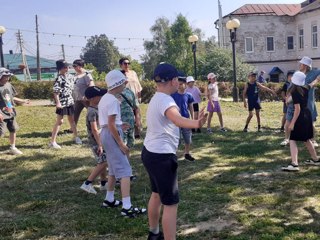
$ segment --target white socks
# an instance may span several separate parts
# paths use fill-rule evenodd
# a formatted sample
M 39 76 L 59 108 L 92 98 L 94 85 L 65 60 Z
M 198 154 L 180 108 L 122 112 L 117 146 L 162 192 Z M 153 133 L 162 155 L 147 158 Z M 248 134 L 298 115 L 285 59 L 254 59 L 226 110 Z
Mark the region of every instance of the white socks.
M 110 202 L 113 202 L 114 200 L 114 191 L 107 191 L 106 196 L 106 200 Z
M 126 197 L 122 199 L 123 204 L 123 208 L 126 209 L 127 209 L 131 208 L 132 204 L 131 206 L 131 200 L 130 196 L 128 197 Z

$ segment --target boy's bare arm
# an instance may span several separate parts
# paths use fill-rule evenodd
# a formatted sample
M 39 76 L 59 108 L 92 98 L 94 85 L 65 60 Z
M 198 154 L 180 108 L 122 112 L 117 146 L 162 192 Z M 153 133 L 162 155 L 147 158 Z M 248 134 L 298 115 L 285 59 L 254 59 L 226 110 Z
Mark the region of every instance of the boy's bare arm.
M 116 142 L 118 143 L 119 147 L 124 154 L 128 156 L 129 154 L 129 148 L 125 145 L 120 136 L 116 127 L 115 121 L 116 117 L 116 115 L 112 115 L 108 116 L 108 126 L 109 130 L 111 133 Z
M 98 128 L 97 123 L 96 121 L 92 121 L 94 122 L 90 122 L 91 130 L 95 140 L 98 145 L 98 154 L 100 157 L 100 155 L 103 151 L 102 145 L 100 137 Z
M 14 102 L 22 104 L 25 104 L 23 103 L 29 104 L 30 102 L 30 100 L 28 99 L 23 99 L 15 97 L 13 98 Z

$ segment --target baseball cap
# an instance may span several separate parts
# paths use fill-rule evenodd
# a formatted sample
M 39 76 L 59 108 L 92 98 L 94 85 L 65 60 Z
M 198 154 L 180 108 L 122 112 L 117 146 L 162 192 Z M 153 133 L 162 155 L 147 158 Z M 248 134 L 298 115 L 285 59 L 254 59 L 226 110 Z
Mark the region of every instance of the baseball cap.
M 123 84 L 127 81 L 127 77 L 119 70 L 115 70 L 117 69 L 111 71 L 106 75 L 105 80 L 108 87 L 108 90 L 111 90 L 117 87 L 122 85 Z
M 291 75 L 292 76 L 293 75 L 295 71 L 293 70 L 291 70 L 287 72 L 287 77 Z
M 252 71 L 252 72 L 249 73 L 248 76 L 257 76 L 257 73 Z
M 312 59 L 306 56 L 305 56 L 298 62 L 305 65 L 311 68 L 312 66 Z
M 103 89 L 99 87 L 95 86 L 92 86 L 88 87 L 85 91 L 85 97 L 88 99 L 90 99 L 97 96 L 103 96 L 106 92 L 107 94 L 107 89 Z
M 211 72 L 211 73 L 208 74 L 207 77 L 208 80 L 214 78 L 218 77 L 217 76 L 217 75 Z
M 2 76 L 12 76 L 14 75 L 10 72 L 11 71 L 5 68 L 0 68 L 0 78 L 1 80 Z
M 166 63 L 161 63 L 155 68 L 153 78 L 155 81 L 156 82 L 165 82 L 170 81 L 174 78 L 179 76 L 179 74 L 177 70 L 173 65 Z
M 179 71 L 178 72 L 178 81 L 186 82 L 186 76 L 183 72 Z
M 58 71 L 64 68 L 69 66 L 71 64 L 68 64 L 65 60 L 61 59 L 61 60 L 56 61 L 56 68 Z
M 293 75 L 291 79 L 291 82 L 296 85 L 298 86 L 302 86 L 305 85 L 305 80 L 306 76 L 303 72 L 299 71 L 296 71 Z

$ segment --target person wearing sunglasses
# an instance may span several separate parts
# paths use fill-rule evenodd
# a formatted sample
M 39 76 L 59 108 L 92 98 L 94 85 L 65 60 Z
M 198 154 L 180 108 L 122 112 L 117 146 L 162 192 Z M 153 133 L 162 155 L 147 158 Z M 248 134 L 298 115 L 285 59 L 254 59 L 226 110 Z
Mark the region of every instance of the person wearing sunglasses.
M 138 99 L 138 102 L 141 103 L 141 94 L 142 88 L 136 72 L 130 69 L 130 61 L 128 58 L 124 57 L 119 60 L 119 64 L 121 69 L 124 73 L 127 78 L 127 83 L 126 87 L 130 89 L 135 94 L 135 98 Z M 140 138 L 141 131 L 141 127 L 142 125 L 141 121 L 136 121 L 135 130 L 135 138 Z

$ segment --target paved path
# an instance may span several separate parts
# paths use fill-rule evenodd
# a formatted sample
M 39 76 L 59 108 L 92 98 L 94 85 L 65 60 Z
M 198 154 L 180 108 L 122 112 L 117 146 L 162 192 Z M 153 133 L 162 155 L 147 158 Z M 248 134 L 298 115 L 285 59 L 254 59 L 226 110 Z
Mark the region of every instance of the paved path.
M 31 99 L 30 102 L 30 104 L 24 104 L 24 106 L 48 106 L 52 105 L 53 107 L 54 103 L 51 100 L 47 99 L 42 99 L 40 100 L 36 99 L 38 100 Z

